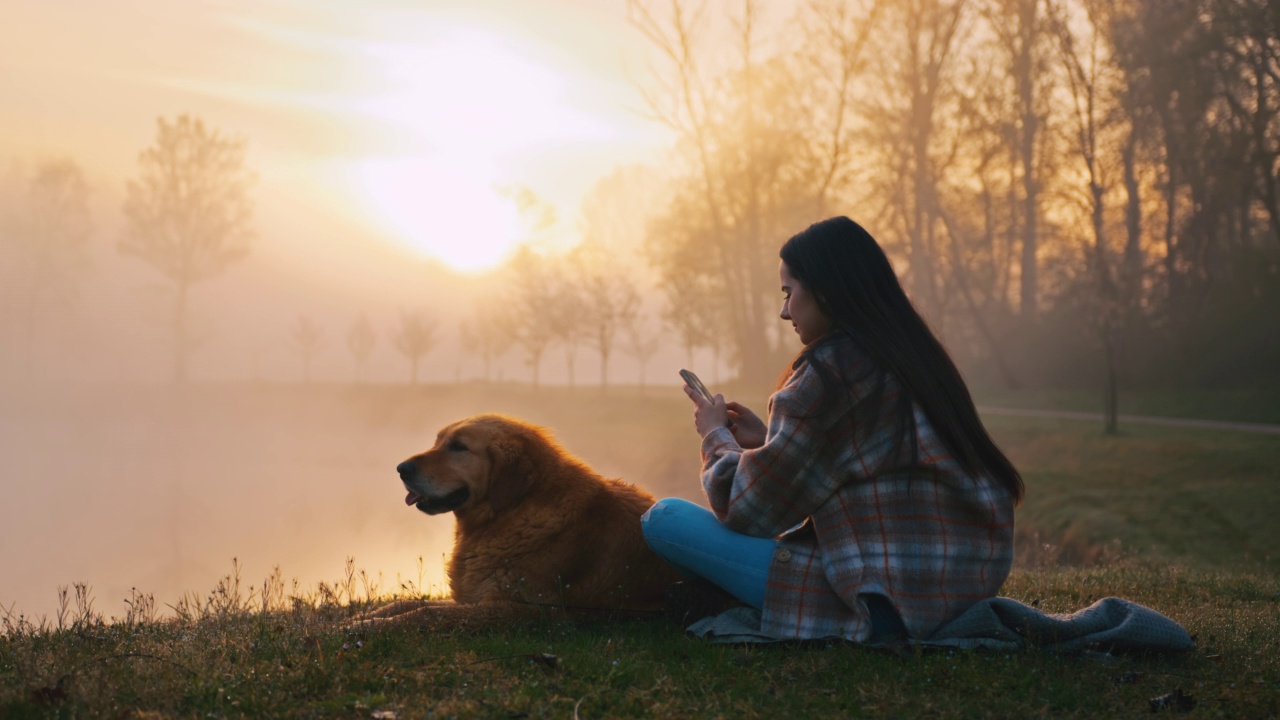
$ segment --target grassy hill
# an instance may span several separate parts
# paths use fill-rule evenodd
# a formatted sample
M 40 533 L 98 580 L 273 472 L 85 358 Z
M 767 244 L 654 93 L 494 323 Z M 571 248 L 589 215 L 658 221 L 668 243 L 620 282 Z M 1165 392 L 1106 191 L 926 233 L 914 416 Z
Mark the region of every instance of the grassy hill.
M 342 627 L 360 606 L 299 601 L 295 609 L 262 612 L 226 605 L 183 620 L 103 624 L 91 615 L 72 614 L 64 630 L 40 629 L 10 621 L 0 642 L 0 717 L 361 717 L 365 718 L 842 717 L 1131 717 L 1148 714 L 1153 699 L 1177 692 L 1192 696 L 1195 717 L 1269 718 L 1280 714 L 1280 625 L 1275 578 L 1125 562 L 1103 568 L 1016 570 L 1003 592 L 1051 611 L 1071 611 L 1104 594 L 1126 596 L 1178 618 L 1197 640 L 1198 650 L 1179 656 L 1056 655 L 1044 652 L 887 652 L 829 643 L 760 647 L 715 645 L 683 636 L 679 625 L 664 619 L 599 618 L 588 620 L 547 617 L 518 623 L 452 620 L 378 632 L 348 632 Z
M 1110 438 L 1089 423 L 992 416 L 988 427 L 1027 478 L 1028 499 L 1019 511 L 1020 565 L 1001 593 L 1055 612 L 1075 610 L 1110 594 L 1137 600 L 1178 620 L 1197 638 L 1197 652 L 1177 657 L 1056 656 L 1045 653 L 886 653 L 843 645 L 725 647 L 686 638 L 673 620 L 545 617 L 513 624 L 481 618 L 377 632 L 349 633 L 343 625 L 369 602 L 354 567 L 315 589 L 232 574 L 211 591 L 159 602 L 134 594 L 115 623 L 104 622 L 88 587 L 68 595 L 64 613 L 39 620 L 0 610 L 0 716 L 5 717 L 714 717 L 1128 717 L 1149 712 L 1149 700 L 1179 690 L 1194 697 L 1196 717 L 1272 717 L 1280 715 L 1280 522 L 1280 437 L 1187 429 L 1130 427 Z M 402 444 L 462 415 L 496 409 L 553 427 L 565 445 L 605 472 L 635 481 L 658 494 L 698 498 L 696 445 L 685 401 L 673 391 L 532 390 L 475 386 L 450 388 L 193 388 L 177 412 L 162 389 L 112 406 L 125 421 L 152 406 L 170 408 L 194 436 L 219 442 L 187 445 L 195 467 L 226 455 L 240 458 L 240 472 L 262 463 L 308 477 L 335 466 L 357 475 L 366 462 L 380 469 Z M 75 413 L 83 398 L 30 404 L 50 413 Z M 79 440 L 107 446 L 107 439 L 85 421 Z

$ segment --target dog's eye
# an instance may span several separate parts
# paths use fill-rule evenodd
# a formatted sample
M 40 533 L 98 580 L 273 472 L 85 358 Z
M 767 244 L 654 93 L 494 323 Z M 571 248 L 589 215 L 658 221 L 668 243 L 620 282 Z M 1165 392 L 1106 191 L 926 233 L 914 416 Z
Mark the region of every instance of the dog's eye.
M 466 452 L 468 449 L 463 443 L 455 439 L 449 442 L 447 446 L 448 450 L 456 452 Z

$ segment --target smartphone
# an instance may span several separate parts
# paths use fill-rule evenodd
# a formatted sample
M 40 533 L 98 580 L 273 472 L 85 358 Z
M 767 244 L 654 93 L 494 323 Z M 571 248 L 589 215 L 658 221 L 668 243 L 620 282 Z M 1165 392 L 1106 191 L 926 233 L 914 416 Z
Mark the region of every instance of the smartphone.
M 714 397 L 695 374 L 685 369 L 681 369 L 679 373 L 685 383 L 691 387 L 705 398 L 709 402 L 714 402 Z

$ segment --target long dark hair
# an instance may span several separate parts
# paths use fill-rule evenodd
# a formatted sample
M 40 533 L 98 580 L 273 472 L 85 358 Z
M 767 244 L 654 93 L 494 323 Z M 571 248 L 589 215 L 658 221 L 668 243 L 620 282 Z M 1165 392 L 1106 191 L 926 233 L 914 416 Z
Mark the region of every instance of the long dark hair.
M 882 248 L 864 228 L 847 217 L 835 217 L 814 224 L 786 241 L 779 254 L 794 278 L 811 294 L 831 326 L 825 336 L 804 349 L 793 364 L 793 370 L 808 360 L 826 381 L 831 374 L 814 361 L 813 350 L 828 342 L 850 338 L 869 354 L 879 370 L 893 374 L 902 388 L 897 397 L 897 416 L 902 427 L 909 427 L 912 401 L 918 404 L 958 463 L 971 474 L 988 474 L 1001 482 L 1018 502 L 1024 496 L 1024 485 L 1019 472 L 991 439 L 980 420 L 970 394 L 954 362 L 910 302 Z M 913 432 L 911 455 L 918 453 Z

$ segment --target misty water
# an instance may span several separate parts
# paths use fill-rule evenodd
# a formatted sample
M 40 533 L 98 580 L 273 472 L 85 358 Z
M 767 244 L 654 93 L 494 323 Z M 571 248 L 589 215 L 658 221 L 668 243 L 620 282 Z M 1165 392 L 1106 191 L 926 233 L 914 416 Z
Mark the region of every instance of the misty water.
M 457 386 L 244 384 L 186 386 L 77 384 L 12 387 L 1 390 L 0 474 L 8 488 L 0 508 L 0 605 L 28 615 L 54 615 L 59 587 L 82 581 L 92 587 L 98 611 L 122 617 L 132 588 L 153 595 L 164 613 L 186 593 L 207 594 L 238 558 L 245 589 L 259 585 L 278 564 L 289 592 L 314 592 L 317 582 L 339 580 L 348 556 L 390 593 L 406 580 L 438 595 L 447 591 L 443 570 L 453 531 L 452 515 L 429 517 L 404 504 L 404 491 L 394 469 L 397 462 L 430 446 L 439 427 L 479 411 L 500 410 L 552 427 L 566 446 L 608 476 L 622 476 L 657 493 L 698 498 L 696 440 L 670 386 L 624 402 L 633 417 L 609 421 L 615 406 L 599 399 L 599 388 L 555 389 L 467 384 Z

